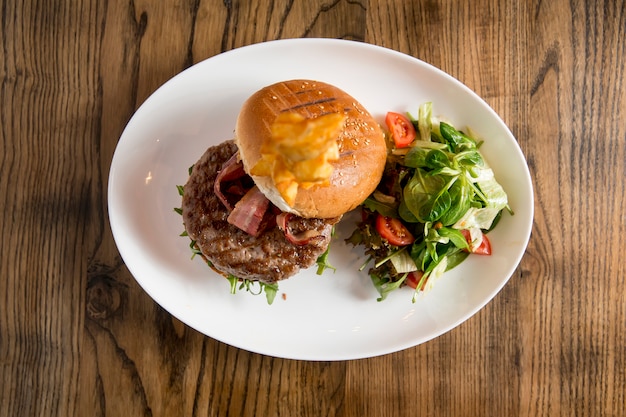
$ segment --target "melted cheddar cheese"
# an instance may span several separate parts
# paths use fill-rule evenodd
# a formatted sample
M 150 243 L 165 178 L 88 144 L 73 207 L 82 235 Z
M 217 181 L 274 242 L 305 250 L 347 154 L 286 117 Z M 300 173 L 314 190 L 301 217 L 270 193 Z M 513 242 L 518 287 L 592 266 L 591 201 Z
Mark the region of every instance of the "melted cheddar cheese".
M 336 138 L 345 121 L 345 116 L 338 113 L 332 113 L 312 119 L 307 119 L 299 114 L 291 112 L 279 114 L 271 126 L 271 137 L 261 145 L 261 158 L 252 168 L 250 174 L 258 176 L 270 176 L 278 191 L 289 206 L 294 205 L 299 187 L 307 189 L 316 185 L 325 186 L 329 184 L 333 169 L 331 162 L 339 160 L 339 150 Z

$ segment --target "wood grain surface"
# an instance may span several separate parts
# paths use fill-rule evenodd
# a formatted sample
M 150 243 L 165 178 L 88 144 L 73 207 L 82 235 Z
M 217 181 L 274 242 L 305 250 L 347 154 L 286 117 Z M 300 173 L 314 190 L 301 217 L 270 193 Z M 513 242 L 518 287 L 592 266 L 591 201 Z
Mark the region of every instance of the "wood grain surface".
M 285 1 L 187 0 L 1 0 L 0 11 L 0 297 L 0 416 L 625 416 L 626 395 L 626 3 L 622 0 L 588 1 L 506 1 L 295 0 Z M 234 48 L 268 40 L 301 37 L 324 37 L 356 40 L 392 48 L 431 63 L 462 81 L 486 100 L 511 128 L 528 160 L 535 188 L 534 230 L 525 257 L 505 288 L 478 314 L 454 330 L 420 346 L 376 358 L 341 362 L 311 362 L 277 359 L 233 348 L 197 333 L 165 312 L 138 286 L 122 262 L 111 234 L 106 207 L 108 170 L 120 134 L 134 111 L 162 83 L 194 63 Z

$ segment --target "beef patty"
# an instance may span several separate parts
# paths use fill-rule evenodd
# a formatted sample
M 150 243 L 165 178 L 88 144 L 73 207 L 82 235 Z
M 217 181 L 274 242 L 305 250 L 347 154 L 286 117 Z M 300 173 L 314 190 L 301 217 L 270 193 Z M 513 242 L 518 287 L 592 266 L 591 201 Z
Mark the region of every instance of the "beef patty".
M 289 223 L 291 231 L 295 234 L 313 230 L 320 234 L 303 245 L 294 245 L 287 240 L 283 231 L 273 223 L 260 236 L 254 237 L 227 222 L 229 211 L 214 193 L 214 184 L 219 170 L 237 151 L 237 147 L 232 140 L 209 148 L 194 166 L 190 176 L 184 187 L 182 206 L 184 224 L 189 237 L 196 242 L 198 248 L 216 271 L 226 276 L 231 274 L 239 278 L 270 283 L 285 279 L 297 273 L 300 269 L 312 266 L 320 255 L 325 252 L 330 242 L 332 225 L 339 219 L 307 219 L 296 217 L 292 218 Z

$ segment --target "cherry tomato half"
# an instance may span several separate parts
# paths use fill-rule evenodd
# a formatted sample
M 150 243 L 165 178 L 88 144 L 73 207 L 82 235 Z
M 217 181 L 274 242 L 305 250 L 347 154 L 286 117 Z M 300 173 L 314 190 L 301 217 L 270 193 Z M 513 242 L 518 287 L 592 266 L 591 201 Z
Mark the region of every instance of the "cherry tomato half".
M 419 271 L 413 271 L 409 273 L 405 281 L 406 284 L 410 287 L 414 289 L 418 289 L 419 288 L 417 288 L 425 272 L 417 270 Z M 420 289 L 421 290 L 423 289 L 425 285 L 427 280 L 422 283 L 422 287 Z
M 386 239 L 390 244 L 398 246 L 405 246 L 413 243 L 415 239 L 408 229 L 405 227 L 399 219 L 388 217 L 378 214 L 376 220 L 376 229 L 382 238 Z
M 482 236 L 482 241 L 479 246 L 473 247 L 469 230 L 464 229 L 460 231 L 464 236 L 470 247 L 470 252 L 475 254 L 484 255 L 491 255 L 492 251 L 490 242 L 488 238 L 484 233 Z
M 408 146 L 416 137 L 416 131 L 411 121 L 407 117 L 402 114 L 393 112 L 388 112 L 385 121 L 394 141 L 396 148 L 403 148 Z

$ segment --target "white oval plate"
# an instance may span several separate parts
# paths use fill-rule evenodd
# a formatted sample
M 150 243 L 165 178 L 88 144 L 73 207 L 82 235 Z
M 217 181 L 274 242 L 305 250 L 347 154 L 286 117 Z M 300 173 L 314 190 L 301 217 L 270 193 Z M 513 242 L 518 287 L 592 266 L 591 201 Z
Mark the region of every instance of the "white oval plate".
M 423 343 L 461 324 L 491 300 L 506 283 L 523 257 L 530 235 L 533 213 L 533 190 L 527 165 L 517 142 L 505 124 L 483 100 L 457 80 L 430 65 L 399 52 L 359 42 L 329 39 L 292 39 L 257 44 L 226 52 L 194 65 L 165 83 L 137 110 L 121 136 L 112 161 L 108 192 L 110 222 L 117 246 L 133 277 L 156 302 L 183 322 L 206 335 L 236 347 L 271 356 L 307 360 L 343 360 L 370 357 L 394 352 Z M 280 291 L 273 305 L 267 305 L 264 295 L 254 296 L 243 291 L 231 296 L 228 281 L 212 272 L 199 257 L 191 261 L 187 238 L 178 236 L 183 231 L 182 218 L 172 209 L 181 203 L 176 186 L 187 181 L 187 170 L 209 146 L 231 138 L 240 106 L 255 91 L 274 82 L 297 78 L 314 79 L 334 84 L 358 99 L 382 125 L 387 110 L 416 112 L 419 104 L 432 100 L 435 114 L 444 116 L 460 129 L 469 126 L 486 141 L 481 149 L 509 196 L 515 216 L 505 215 L 490 236 L 494 252 L 491 257 L 473 256 L 438 280 L 433 289 L 412 303 L 412 290 L 406 288 L 391 294 L 384 302 L 376 302 L 378 296 L 365 271 L 359 272 L 363 254 L 344 242 L 354 224 L 344 219 L 332 244 L 330 261 L 338 270 L 318 276 L 312 268 L 280 284 Z

